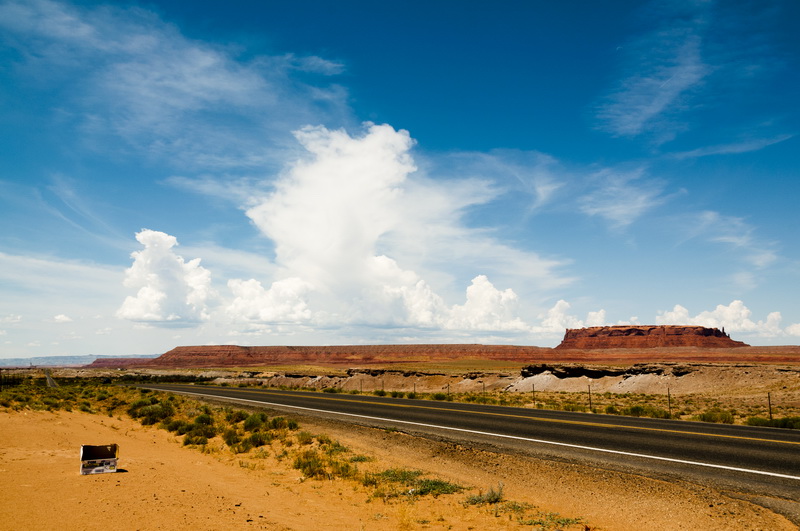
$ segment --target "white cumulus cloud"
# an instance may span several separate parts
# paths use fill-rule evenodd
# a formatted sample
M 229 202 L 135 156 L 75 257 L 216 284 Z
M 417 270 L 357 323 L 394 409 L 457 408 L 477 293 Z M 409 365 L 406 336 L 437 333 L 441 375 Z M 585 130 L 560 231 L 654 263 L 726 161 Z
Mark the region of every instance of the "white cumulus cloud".
M 270 194 L 254 200 L 246 212 L 257 227 L 274 243 L 278 281 L 267 291 L 255 280 L 229 282 L 236 298 L 227 310 L 233 317 L 269 322 L 307 320 L 327 324 L 357 324 L 479 330 L 522 330 L 526 326 L 516 315 L 517 298 L 512 289 L 496 290 L 486 275 L 478 275 L 467 289 L 466 304 L 450 306 L 424 276 L 425 263 L 440 261 L 475 261 L 479 253 L 504 254 L 500 246 L 459 224 L 460 211 L 493 197 L 480 182 L 465 180 L 452 187 L 432 183 L 419 176 L 410 152 L 415 142 L 407 132 L 384 125 L 367 124 L 362 135 L 354 136 L 343 130 L 329 130 L 323 127 L 305 127 L 295 135 L 308 154 L 286 169 Z M 551 265 L 528 255 L 532 271 L 546 271 Z M 293 289 L 281 292 L 280 286 L 290 278 Z
M 541 320 L 539 325 L 533 327 L 533 331 L 538 334 L 548 337 L 553 337 L 564 333 L 566 329 L 581 328 L 585 326 L 600 326 L 605 325 L 605 321 L 606 311 L 601 309 L 597 311 L 589 312 L 585 321 L 569 313 L 571 306 L 567 301 L 560 300 L 544 314 L 540 316 Z
M 671 311 L 660 312 L 656 317 L 656 324 L 695 325 L 716 328 L 724 328 L 728 332 L 740 332 L 765 337 L 777 336 L 783 333 L 780 327 L 780 323 L 782 318 L 780 312 L 770 312 L 766 319 L 755 321 L 751 319 L 752 311 L 740 300 L 734 300 L 728 305 L 717 305 L 715 309 L 710 311 L 704 311 L 694 316 L 690 316 L 688 309 L 680 305 L 676 305 Z
M 173 249 L 178 243 L 175 237 L 162 232 L 145 229 L 136 234 L 136 239 L 144 246 L 144 250 L 132 252 L 131 256 L 134 260 L 133 265 L 126 270 L 125 287 L 137 290 L 136 295 L 127 297 L 117 312 L 117 316 L 124 319 L 155 324 L 171 324 L 175 325 L 197 322 L 208 318 L 206 303 L 211 295 L 211 276 L 209 271 L 201 267 L 199 258 L 185 262 L 183 258 L 175 253 Z
M 310 289 L 310 285 L 299 278 L 290 278 L 274 282 L 269 289 L 264 289 L 259 281 L 252 279 L 246 281 L 238 279 L 230 280 L 227 285 L 236 299 L 227 307 L 227 312 L 235 318 L 261 322 L 299 322 L 308 321 L 312 316 L 306 300 L 306 296 Z
M 480 275 L 473 279 L 466 292 L 467 299 L 465 304 L 453 306 L 450 318 L 447 323 L 447 328 L 479 330 L 525 330 L 529 328 L 524 322 L 517 317 L 518 301 L 517 295 L 511 289 L 501 290 L 496 289 L 486 276 Z

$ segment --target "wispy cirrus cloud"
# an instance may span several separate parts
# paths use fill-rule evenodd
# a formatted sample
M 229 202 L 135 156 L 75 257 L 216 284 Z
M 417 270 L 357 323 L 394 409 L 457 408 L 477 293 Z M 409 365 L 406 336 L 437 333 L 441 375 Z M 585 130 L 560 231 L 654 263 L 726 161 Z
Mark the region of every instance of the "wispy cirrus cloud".
M 751 290 L 759 285 L 759 277 L 763 271 L 773 265 L 780 259 L 776 242 L 757 238 L 756 228 L 740 217 L 726 216 L 715 211 L 704 211 L 695 214 L 684 216 L 681 223 L 686 239 L 699 238 L 709 242 L 727 246 L 734 254 L 736 259 L 733 264 L 739 263 L 739 271 L 732 273 L 728 279 L 732 284 L 742 290 Z
M 635 170 L 626 172 L 609 169 L 605 169 L 595 173 L 589 180 L 591 190 L 578 198 L 579 211 L 591 216 L 598 216 L 605 219 L 613 229 L 620 229 L 625 228 L 647 212 L 666 201 L 668 197 L 664 195 L 665 182 L 659 180 L 646 178 L 646 173 L 643 167 Z
M 0 26 L 18 39 L 12 41 L 23 57 L 16 67 L 59 95 L 61 112 L 79 125 L 83 134 L 94 142 L 98 150 L 110 149 L 108 136 L 180 168 L 228 170 L 271 166 L 291 141 L 290 131 L 308 123 L 318 123 L 331 116 L 347 120 L 350 113 L 343 88 L 324 80 L 343 71 L 344 65 L 316 56 L 282 55 L 258 57 L 244 61 L 234 49 L 188 39 L 177 28 L 144 9 L 110 7 L 86 8 L 45 0 L 33 0 L 24 2 L 10 1 L 0 6 Z M 316 86 L 292 78 L 289 72 L 297 70 L 324 76 Z
M 659 20 L 659 26 L 636 40 L 621 47 L 624 64 L 623 79 L 599 107 L 596 115 L 601 128 L 617 136 L 633 137 L 647 133 L 653 134 L 660 143 L 670 139 L 681 126 L 674 119 L 687 105 L 685 98 L 709 73 L 711 69 L 702 58 L 703 35 L 707 22 L 707 4 L 699 3 L 684 3 L 673 12 L 657 9 L 650 13 Z
M 669 156 L 678 159 L 688 159 L 716 155 L 724 155 L 745 153 L 760 150 L 767 147 L 793 138 L 796 135 L 790 134 L 784 134 L 768 138 L 754 139 L 731 143 L 703 147 L 688 151 L 674 153 Z

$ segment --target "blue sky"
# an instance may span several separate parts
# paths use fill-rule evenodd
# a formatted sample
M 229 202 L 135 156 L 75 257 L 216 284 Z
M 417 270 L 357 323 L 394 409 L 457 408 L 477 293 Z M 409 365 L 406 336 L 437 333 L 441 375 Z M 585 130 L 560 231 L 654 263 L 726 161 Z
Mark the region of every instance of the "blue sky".
M 150 354 L 189 344 L 505 343 L 555 346 L 566 328 L 619 324 L 692 324 L 723 327 L 735 338 L 759 346 L 800 342 L 800 254 L 798 250 L 800 38 L 796 31 L 800 5 L 792 1 L 715 2 L 253 1 L 66 2 L 27 0 L 0 4 L 0 357 L 93 354 Z

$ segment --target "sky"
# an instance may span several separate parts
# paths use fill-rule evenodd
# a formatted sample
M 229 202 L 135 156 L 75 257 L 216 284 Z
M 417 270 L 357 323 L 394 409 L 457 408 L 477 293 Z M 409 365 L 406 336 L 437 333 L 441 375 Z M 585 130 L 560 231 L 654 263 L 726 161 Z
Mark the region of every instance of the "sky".
M 424 343 L 469 343 L 556 346 L 567 328 L 607 325 L 685 324 L 724 328 L 733 338 L 755 345 L 800 345 L 800 208 L 800 89 L 800 2 L 786 1 L 577 1 L 391 0 L 115 1 L 0 0 L 0 358 L 64 355 L 157 355 L 182 344 L 305 345 Z

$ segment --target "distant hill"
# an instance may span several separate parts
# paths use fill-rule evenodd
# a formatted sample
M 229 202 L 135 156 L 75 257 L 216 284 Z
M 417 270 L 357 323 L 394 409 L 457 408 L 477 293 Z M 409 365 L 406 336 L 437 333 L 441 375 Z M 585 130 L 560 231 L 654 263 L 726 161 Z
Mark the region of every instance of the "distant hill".
M 88 365 L 99 359 L 112 358 L 117 358 L 117 356 L 99 355 L 84 355 L 82 356 L 49 356 L 26 358 L 0 358 L 0 367 L 28 367 L 33 366 L 38 367 L 42 366 L 53 367 L 78 366 Z M 142 358 L 147 359 L 159 357 L 158 353 L 152 355 L 141 355 L 125 356 L 128 358 Z

